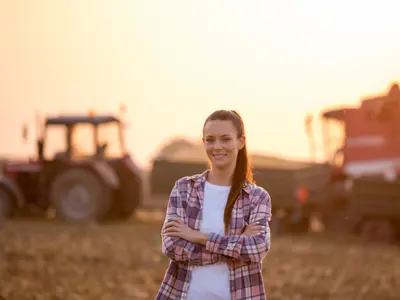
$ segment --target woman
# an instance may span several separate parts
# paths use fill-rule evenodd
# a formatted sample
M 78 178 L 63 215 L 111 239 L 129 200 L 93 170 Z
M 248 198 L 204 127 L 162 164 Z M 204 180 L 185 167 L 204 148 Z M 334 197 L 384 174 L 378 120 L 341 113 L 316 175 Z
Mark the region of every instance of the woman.
M 162 232 L 162 252 L 170 258 L 170 264 L 162 283 L 156 299 L 217 300 L 266 299 L 263 283 L 261 263 L 270 248 L 270 235 L 269 224 L 271 213 L 271 201 L 267 192 L 253 183 L 247 153 L 244 126 L 242 119 L 236 111 L 219 110 L 211 114 L 206 120 L 203 127 L 203 141 L 206 152 L 212 167 L 203 173 L 179 179 L 172 190 L 167 209 L 167 215 Z

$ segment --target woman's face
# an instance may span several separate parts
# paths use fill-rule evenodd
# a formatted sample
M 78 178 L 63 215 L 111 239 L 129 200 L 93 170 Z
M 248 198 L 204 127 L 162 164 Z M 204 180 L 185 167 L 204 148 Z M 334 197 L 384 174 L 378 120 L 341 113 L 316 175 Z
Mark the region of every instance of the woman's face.
M 238 152 L 244 145 L 244 137 L 238 138 L 238 133 L 232 122 L 228 120 L 224 121 L 218 120 L 213 120 L 206 123 L 203 130 L 203 141 L 206 152 L 213 166 L 220 169 L 226 168 L 236 163 Z

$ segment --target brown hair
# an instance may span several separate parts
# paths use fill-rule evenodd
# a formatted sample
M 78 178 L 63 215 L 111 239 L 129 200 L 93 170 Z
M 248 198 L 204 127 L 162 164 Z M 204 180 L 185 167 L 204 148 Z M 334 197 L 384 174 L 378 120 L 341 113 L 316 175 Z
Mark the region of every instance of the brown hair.
M 227 233 L 229 228 L 233 208 L 237 198 L 238 198 L 246 181 L 249 183 L 253 183 L 253 175 L 250 167 L 250 163 L 247 151 L 246 143 L 243 148 L 239 150 L 232 180 L 232 184 L 231 188 L 225 208 L 224 215 L 225 232 Z M 236 111 L 230 110 L 217 110 L 207 117 L 206 121 L 205 119 L 204 127 L 208 121 L 213 121 L 217 120 L 222 121 L 231 121 L 233 125 L 237 131 L 237 137 L 240 138 L 245 135 L 244 123 L 240 115 Z

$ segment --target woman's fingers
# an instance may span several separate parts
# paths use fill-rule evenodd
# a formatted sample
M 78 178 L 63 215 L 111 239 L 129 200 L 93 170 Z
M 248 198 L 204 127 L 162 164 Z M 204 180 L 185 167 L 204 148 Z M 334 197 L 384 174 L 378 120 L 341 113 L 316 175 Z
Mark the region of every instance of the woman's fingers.
M 170 228 L 169 230 L 165 230 L 164 233 L 167 236 L 171 236 L 182 237 L 180 236 L 182 232 L 178 227 L 178 229 L 172 228 L 172 229 Z
M 172 224 L 169 224 L 170 226 L 164 229 L 163 233 L 167 236 L 183 237 L 181 235 L 183 231 L 182 229 L 182 225 L 175 222 L 172 222 Z
M 164 228 L 169 228 L 167 227 L 181 225 L 181 223 L 175 221 L 175 220 L 171 220 L 169 221 L 165 224 Z
M 184 225 L 184 224 L 179 223 L 174 220 L 170 220 L 172 221 L 168 221 L 165 225 L 163 230 L 165 231 L 166 230 L 172 228 L 172 230 L 182 229 Z
M 248 226 L 250 228 L 258 226 L 260 226 L 259 222 L 256 222 L 246 225 L 246 229 Z
M 246 225 L 246 229 L 256 229 L 261 230 L 265 229 L 265 226 L 263 225 L 261 225 L 257 223 L 252 223 L 254 224 L 251 224 L 247 226 Z
M 178 226 L 174 225 L 173 226 L 169 226 L 169 227 L 164 229 L 164 233 L 172 232 L 176 232 L 181 230 L 182 229 Z
M 246 227 L 245 231 L 252 231 L 256 230 L 254 231 L 259 231 L 265 228 L 262 226 L 256 225 L 258 226 Z
M 264 230 L 265 232 L 265 226 L 259 225 L 258 223 L 254 223 L 249 225 L 245 228 L 245 230 L 243 234 L 247 236 L 253 236 L 261 234 Z
M 258 227 L 254 228 L 254 231 L 261 232 L 265 231 L 265 226 L 256 226 Z
M 259 225 L 257 224 L 250 224 L 245 227 L 245 231 L 253 230 L 257 230 L 259 229 Z
M 172 236 L 176 237 L 183 238 L 183 237 L 181 233 L 182 232 L 175 231 L 177 232 L 168 232 L 164 234 L 167 236 Z

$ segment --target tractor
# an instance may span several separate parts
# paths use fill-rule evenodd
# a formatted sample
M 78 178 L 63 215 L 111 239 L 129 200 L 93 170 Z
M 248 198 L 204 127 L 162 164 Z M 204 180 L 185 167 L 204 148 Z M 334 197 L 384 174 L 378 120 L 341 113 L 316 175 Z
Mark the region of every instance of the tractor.
M 0 167 L 0 217 L 8 219 L 16 215 L 19 210 L 28 204 L 32 204 L 44 210 L 53 209 L 57 219 L 74 222 L 98 221 L 128 218 L 141 203 L 142 199 L 142 183 L 141 172 L 125 149 L 123 132 L 124 124 L 119 118 L 112 115 L 95 115 L 91 113 L 87 115 L 63 115 L 45 118 L 40 127 L 37 142 L 37 157 L 20 161 L 10 159 L 3 161 Z

